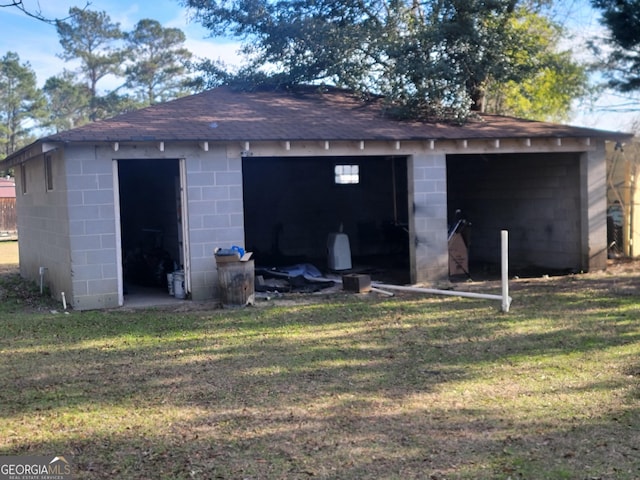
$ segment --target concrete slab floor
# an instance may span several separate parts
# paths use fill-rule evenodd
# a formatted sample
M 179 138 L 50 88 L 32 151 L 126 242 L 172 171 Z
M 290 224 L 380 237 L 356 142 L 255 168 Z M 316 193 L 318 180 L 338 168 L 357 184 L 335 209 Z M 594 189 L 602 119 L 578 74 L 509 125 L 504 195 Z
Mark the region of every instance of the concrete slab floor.
M 169 295 L 168 291 L 157 288 L 133 285 L 127 287 L 127 294 L 124 295 L 124 307 L 133 308 L 142 308 L 160 306 L 164 306 L 179 305 L 190 300 L 176 298 L 173 296 Z

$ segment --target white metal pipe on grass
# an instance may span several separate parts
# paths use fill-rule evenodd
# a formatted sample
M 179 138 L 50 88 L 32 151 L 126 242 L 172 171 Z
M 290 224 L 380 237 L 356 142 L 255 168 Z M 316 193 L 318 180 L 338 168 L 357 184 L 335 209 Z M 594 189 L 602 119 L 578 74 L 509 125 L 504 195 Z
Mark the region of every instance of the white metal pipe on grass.
M 410 292 L 431 294 L 453 296 L 457 296 L 467 298 L 495 300 L 501 301 L 502 311 L 508 312 L 512 300 L 509 296 L 508 285 L 508 232 L 504 229 L 501 233 L 501 277 L 502 291 L 501 295 L 477 293 L 473 292 L 466 292 L 451 290 L 446 290 L 407 286 L 402 286 L 378 283 L 372 284 L 376 288 L 381 288 L 387 290 L 392 290 Z
M 388 284 L 375 283 L 375 287 L 388 290 L 393 290 L 409 292 L 446 295 L 480 299 L 502 300 L 502 295 L 488 294 L 450 290 L 445 290 L 428 288 L 407 286 L 392 285 Z

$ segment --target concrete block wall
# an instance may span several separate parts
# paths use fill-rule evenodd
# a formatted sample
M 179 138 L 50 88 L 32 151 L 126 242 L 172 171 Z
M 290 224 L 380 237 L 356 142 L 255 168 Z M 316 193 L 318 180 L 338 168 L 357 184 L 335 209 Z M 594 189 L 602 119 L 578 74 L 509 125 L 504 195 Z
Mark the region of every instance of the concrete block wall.
M 116 215 L 114 201 L 113 150 L 106 147 L 83 146 L 64 149 L 65 163 L 67 179 L 67 191 L 69 226 L 69 247 L 71 252 L 72 304 L 75 309 L 82 310 L 117 307 L 119 303 L 118 265 L 116 229 Z
M 189 235 L 187 239 L 190 269 L 190 292 L 192 300 L 204 300 L 217 297 L 217 273 L 213 252 L 216 247 L 225 247 L 244 243 L 241 158 L 227 158 L 226 148 L 213 149 L 207 152 L 195 147 L 174 145 L 161 152 L 153 148 L 134 149 L 123 145 L 117 153 L 107 146 L 99 147 L 77 147 L 65 150 L 68 180 L 69 222 L 69 240 L 71 253 L 73 296 L 73 307 L 77 309 L 93 309 L 119 306 L 118 264 L 119 260 L 116 233 L 116 218 L 113 167 L 113 161 L 120 159 L 153 158 L 181 158 L 185 159 Z
M 187 191 L 190 255 L 191 263 L 191 296 L 193 300 L 204 300 L 218 297 L 218 280 L 214 254 L 215 247 L 229 248 L 233 245 L 244 246 L 244 230 L 242 176 L 242 162 L 240 156 L 228 155 L 225 147 L 213 148 L 205 155 L 190 155 L 186 161 L 187 179 L 186 177 Z
M 69 213 L 69 237 L 73 278 L 73 307 L 79 309 L 92 309 L 118 306 L 119 299 L 117 242 L 113 166 L 113 160 L 143 158 L 185 158 L 185 162 L 189 233 L 187 238 L 190 269 L 190 292 L 192 300 L 204 300 L 217 297 L 217 273 L 213 252 L 216 247 L 227 247 L 235 244 L 244 245 L 241 158 L 227 158 L 227 149 L 222 147 L 205 152 L 198 148 L 176 145 L 168 148 L 162 153 L 153 148 L 134 149 L 123 145 L 117 153 L 108 147 L 71 148 L 65 151 L 67 162 Z
M 41 155 L 26 162 L 20 167 L 15 168 L 16 180 L 16 201 L 20 213 L 17 218 L 19 237 L 20 272 L 23 277 L 39 284 L 40 278 L 40 267 L 44 267 L 44 286 L 48 288 L 53 298 L 61 299 L 61 292 L 65 292 L 65 297 L 69 298 L 72 291 L 71 282 L 71 260 L 69 252 L 67 197 L 64 162 L 59 152 L 50 152 L 52 180 L 51 190 L 47 186 L 45 175 L 45 156 Z
M 410 230 L 415 233 L 415 238 L 410 239 L 411 259 L 411 280 L 415 283 L 436 281 L 446 279 L 448 275 L 447 216 L 446 159 L 445 154 L 427 154 L 419 153 L 410 158 L 408 163 L 409 187 L 409 211 L 415 214 L 409 215 L 410 223 Z

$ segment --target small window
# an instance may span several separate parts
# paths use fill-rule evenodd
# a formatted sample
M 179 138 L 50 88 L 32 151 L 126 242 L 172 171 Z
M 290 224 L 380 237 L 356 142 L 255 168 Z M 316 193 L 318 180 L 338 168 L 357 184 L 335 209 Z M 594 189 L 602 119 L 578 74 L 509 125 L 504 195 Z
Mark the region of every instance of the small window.
M 359 184 L 359 165 L 335 165 L 335 184 Z
M 46 187 L 47 191 L 49 191 L 53 190 L 53 180 L 52 163 L 52 159 L 51 155 L 46 155 L 45 158 L 45 175 Z
M 26 167 L 24 163 L 20 164 L 20 176 L 21 190 L 23 195 L 28 193 L 27 192 L 27 172 Z

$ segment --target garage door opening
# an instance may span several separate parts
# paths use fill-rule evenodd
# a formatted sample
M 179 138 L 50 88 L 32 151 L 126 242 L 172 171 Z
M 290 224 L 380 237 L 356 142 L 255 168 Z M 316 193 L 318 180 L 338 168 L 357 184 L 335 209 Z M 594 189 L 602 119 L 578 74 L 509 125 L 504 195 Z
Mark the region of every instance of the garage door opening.
M 342 232 L 348 237 L 352 262 L 349 272 L 368 273 L 375 279 L 409 282 L 408 190 L 406 157 L 378 156 L 374 157 L 243 157 L 244 216 L 246 248 L 254 253 L 257 266 L 274 267 L 303 263 L 310 263 L 325 272 L 329 270 L 327 245 L 330 235 Z
M 580 161 L 578 154 L 566 153 L 541 154 L 451 155 L 447 157 L 448 217 L 450 228 L 461 215 L 470 223 L 468 256 L 470 275 L 474 278 L 500 273 L 500 230 L 509 230 L 509 263 L 511 272 L 520 276 L 536 276 L 540 274 L 560 274 L 580 271 L 581 265 Z
M 179 160 L 169 159 L 118 160 L 122 264 L 124 295 L 165 295 L 170 298 L 167 274 L 180 269 L 183 263 L 183 254 L 181 216 Z

